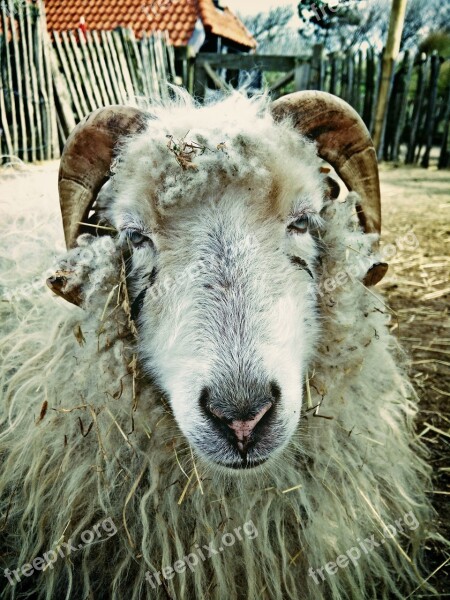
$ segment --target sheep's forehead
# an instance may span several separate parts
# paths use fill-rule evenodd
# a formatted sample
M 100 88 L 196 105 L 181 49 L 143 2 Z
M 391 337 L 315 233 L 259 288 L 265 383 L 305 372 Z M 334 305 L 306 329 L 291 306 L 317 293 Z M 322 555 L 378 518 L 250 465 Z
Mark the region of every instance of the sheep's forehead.
M 299 135 L 286 124 L 275 124 L 269 115 L 255 116 L 248 122 L 238 115 L 227 119 L 222 115 L 212 124 L 210 119 L 202 120 L 203 111 L 198 109 L 179 113 L 177 118 L 150 121 L 146 130 L 127 144 L 123 149 L 116 167 L 115 183 L 118 190 L 118 209 L 136 211 L 144 217 L 161 218 L 186 207 L 189 212 L 193 203 L 200 204 L 216 202 L 231 195 L 247 199 L 246 205 L 252 204 L 259 209 L 282 217 L 291 210 L 296 201 L 305 200 L 316 210 L 320 209 L 323 185 L 319 172 L 319 162 L 314 145 Z

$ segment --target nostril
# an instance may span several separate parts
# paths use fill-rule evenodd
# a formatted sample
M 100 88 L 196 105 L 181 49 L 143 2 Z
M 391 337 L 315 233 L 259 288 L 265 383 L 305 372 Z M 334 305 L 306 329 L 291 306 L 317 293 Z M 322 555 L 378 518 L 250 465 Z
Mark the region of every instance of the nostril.
M 275 381 L 271 381 L 269 386 L 270 390 L 270 393 L 272 397 L 273 401 L 277 401 L 280 399 L 281 395 L 281 389 L 277 382 Z
M 199 399 L 200 406 L 205 410 L 209 412 L 210 393 L 208 388 L 204 387 L 201 392 Z
M 224 413 L 218 409 L 212 406 L 211 401 L 211 397 L 209 389 L 206 387 L 204 387 L 200 395 L 199 402 L 201 407 L 206 414 L 212 415 L 219 419 L 224 420 Z

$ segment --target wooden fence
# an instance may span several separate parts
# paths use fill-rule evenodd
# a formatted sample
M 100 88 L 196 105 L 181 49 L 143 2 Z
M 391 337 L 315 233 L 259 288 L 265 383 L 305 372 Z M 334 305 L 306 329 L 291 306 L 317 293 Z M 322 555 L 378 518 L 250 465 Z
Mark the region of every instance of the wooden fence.
M 2 162 L 18 157 L 25 161 L 43 160 L 59 156 L 59 149 L 53 84 L 52 80 L 50 56 L 46 39 L 46 31 L 42 22 L 37 16 L 36 9 L 27 3 L 23 6 L 10 0 L 0 3 L 1 24 L 0 49 L 0 117 Z
M 48 34 L 43 5 L 11 0 L 0 0 L 0 140 L 1 162 L 8 162 L 13 156 L 28 161 L 57 158 L 68 135 L 78 121 L 92 110 L 104 105 L 119 103 L 143 105 L 168 93 L 167 81 L 181 82 L 201 100 L 207 88 L 226 89 L 238 85 L 240 72 L 247 71 L 253 74 L 255 88 L 261 84 L 261 72 L 268 73 L 269 92 L 275 97 L 292 90 L 317 89 L 328 91 L 346 99 L 360 114 L 372 132 L 380 78 L 382 56 L 373 50 L 324 55 L 321 47 L 317 45 L 309 57 L 199 53 L 194 59 L 187 49 L 178 49 L 176 55 L 164 32 L 137 39 L 130 29 L 84 33 L 80 30 Z M 380 156 L 386 160 L 420 164 L 426 168 L 433 158 L 441 168 L 450 167 L 450 60 L 436 56 L 413 55 L 407 52 L 397 66 L 392 88 Z
M 122 103 L 134 105 L 147 102 L 167 94 L 167 81 L 175 81 L 175 57 L 173 47 L 167 43 L 166 33 L 157 33 L 137 39 L 130 29 L 82 33 L 82 30 L 48 34 L 43 6 L 5 0 L 0 3 L 0 122 L 1 162 L 8 162 L 15 157 L 25 161 L 33 161 L 57 158 L 68 135 L 78 121 L 92 110 L 104 105 Z
M 157 32 L 149 36 L 144 34 L 140 40 L 136 39 L 132 30 L 121 28 L 113 31 L 89 31 L 85 34 L 81 31 L 53 32 L 54 49 L 58 62 L 54 69 L 54 79 L 61 79 L 59 98 L 66 94 L 66 101 L 60 104 L 57 97 L 60 137 L 63 142 L 72 128 L 72 113 L 77 122 L 91 111 L 99 107 L 111 104 L 145 104 L 168 94 L 167 81 L 175 81 L 175 61 L 173 47 L 168 44 L 164 33 Z M 71 110 L 67 112 L 63 109 L 71 100 Z M 62 118 L 68 112 L 69 120 Z
M 207 88 L 227 89 L 238 71 L 247 71 L 252 75 L 264 72 L 269 83 L 268 87 L 274 98 L 289 91 L 311 89 L 323 90 L 337 95 L 351 104 L 361 116 L 372 133 L 381 72 L 382 54 L 372 50 L 324 55 L 320 46 L 316 46 L 312 56 L 244 55 L 202 53 L 196 56 L 193 90 L 197 96 L 204 96 Z M 408 164 L 417 163 L 428 168 L 433 150 L 439 168 L 450 167 L 450 143 L 449 128 L 450 106 L 450 59 L 440 57 L 436 54 L 428 56 L 406 52 L 397 66 L 392 85 L 384 133 L 379 158 L 391 161 L 401 161 Z

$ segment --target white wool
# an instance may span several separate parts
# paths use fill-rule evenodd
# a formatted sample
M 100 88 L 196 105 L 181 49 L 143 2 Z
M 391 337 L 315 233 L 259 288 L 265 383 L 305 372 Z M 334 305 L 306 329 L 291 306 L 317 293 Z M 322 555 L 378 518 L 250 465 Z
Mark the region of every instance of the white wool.
M 0 411 L 0 479 L 1 567 L 15 569 L 50 550 L 62 537 L 78 542 L 81 533 L 109 516 L 116 525 L 117 534 L 57 560 L 51 567 L 22 580 L 41 598 L 103 598 L 140 600 L 144 598 L 325 599 L 402 598 L 421 581 L 417 565 L 419 547 L 427 536 L 431 511 L 424 492 L 430 481 L 422 447 L 412 440 L 412 421 L 417 409 L 415 395 L 404 370 L 402 354 L 389 330 L 389 316 L 381 296 L 360 282 L 368 266 L 377 260 L 372 250 L 373 237 L 363 234 L 356 219 L 354 193 L 343 202 L 329 203 L 322 212 L 323 224 L 317 270 L 320 337 L 308 368 L 311 407 L 305 399 L 302 417 L 287 448 L 262 467 L 232 475 L 192 453 L 168 406 L 166 397 L 136 365 L 138 339 L 131 330 L 119 239 L 82 236 L 79 247 L 63 256 L 57 267 L 75 270 L 74 283 L 83 282 L 85 302 L 83 310 L 54 299 L 47 290 L 39 291 L 28 305 L 9 312 L 1 347 L 1 383 L 4 394 Z M 258 537 L 241 541 L 153 589 L 145 578 L 146 571 L 158 571 L 213 540 L 217 548 L 222 535 L 252 519 Z M 403 533 L 317 584 L 308 574 L 309 567 L 320 568 L 373 534 L 380 539 L 384 528 L 411 511 L 420 525 Z M 239 135 L 268 134 L 267 114 L 257 121 L 254 107 L 242 100 L 241 114 L 222 137 L 215 109 L 205 113 L 204 128 L 220 143 Z M 160 203 L 167 206 L 184 201 L 183 185 L 196 191 L 202 171 L 181 173 L 174 160 L 179 180 L 161 191 Z M 161 110 L 158 118 L 166 120 L 157 147 L 163 152 L 166 130 L 179 137 L 185 134 L 183 108 L 175 119 Z M 240 173 L 265 180 L 262 156 L 255 175 L 249 162 Z M 216 152 L 194 158 L 206 170 L 218 161 Z M 223 178 L 232 177 L 233 164 L 239 164 L 239 155 L 231 153 Z M 5 584 L 3 598 L 15 597 L 22 587 Z M 276 160 L 276 143 L 268 140 L 269 161 Z M 306 163 L 312 162 L 309 142 L 291 142 L 304 145 Z M 144 138 L 140 147 L 133 149 L 147 161 Z M 188 133 L 198 141 L 201 131 Z M 248 132 L 244 129 L 248 110 Z

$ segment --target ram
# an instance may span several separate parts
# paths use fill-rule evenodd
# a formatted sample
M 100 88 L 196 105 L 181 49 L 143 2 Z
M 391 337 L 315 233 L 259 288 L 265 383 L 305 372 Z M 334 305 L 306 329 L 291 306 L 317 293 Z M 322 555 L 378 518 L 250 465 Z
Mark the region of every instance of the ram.
M 59 259 L 47 283 L 56 295 L 43 291 L 7 318 L 2 346 L 1 460 L 0 477 L 4 599 L 30 593 L 40 598 L 141 600 L 145 598 L 208 599 L 374 599 L 401 598 L 420 583 L 419 549 L 428 534 L 430 510 L 424 491 L 429 484 L 429 470 L 412 430 L 417 401 L 405 372 L 403 355 L 390 331 L 389 310 L 373 286 L 387 270 L 379 253 L 380 197 L 376 156 L 364 123 L 346 103 L 324 92 L 300 92 L 271 103 L 265 98 L 248 99 L 238 92 L 200 108 L 181 90 L 169 104 L 144 110 L 118 106 L 103 108 L 86 117 L 69 137 L 60 163 L 59 190 L 67 252 Z M 327 164 L 332 166 L 351 192 L 340 196 Z

